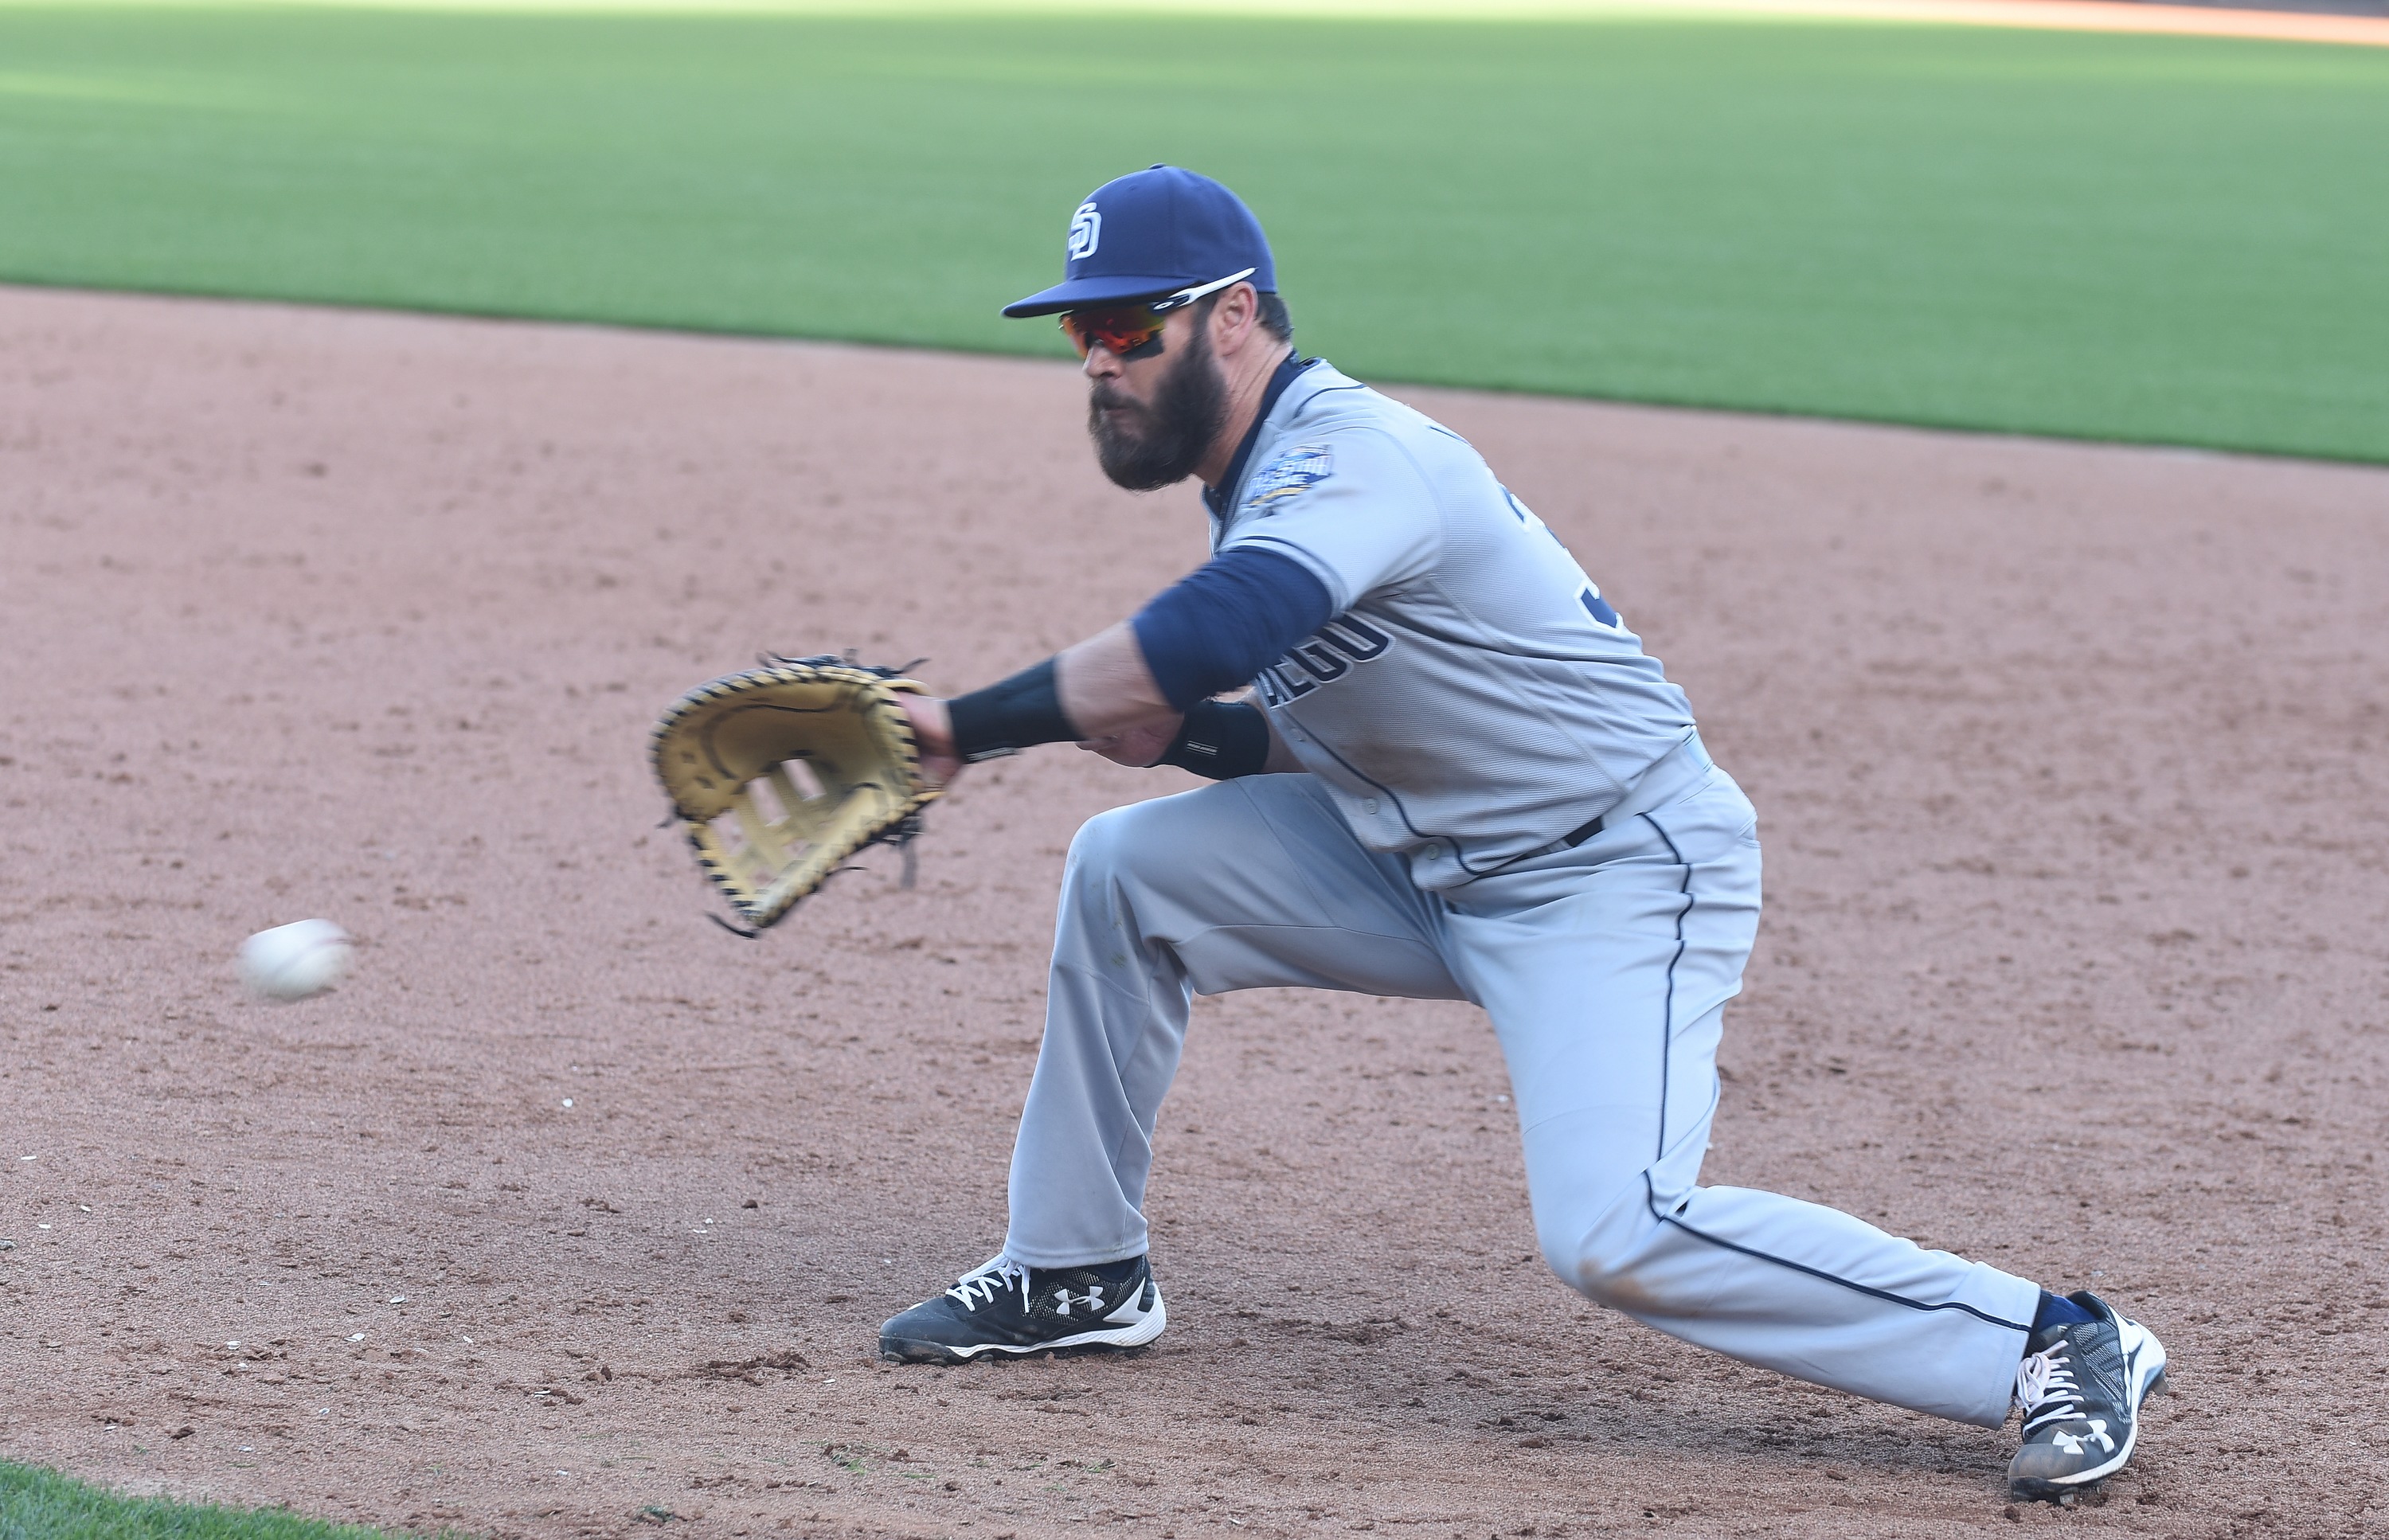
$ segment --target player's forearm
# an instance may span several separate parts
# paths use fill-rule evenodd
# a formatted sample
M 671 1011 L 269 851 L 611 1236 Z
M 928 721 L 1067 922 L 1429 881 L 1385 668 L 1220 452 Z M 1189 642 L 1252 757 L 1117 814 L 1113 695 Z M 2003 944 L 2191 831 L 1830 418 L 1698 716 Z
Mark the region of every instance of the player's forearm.
M 1157 596 L 1136 616 L 999 683 L 952 701 L 952 746 L 965 763 L 1048 742 L 1102 740 L 1142 723 L 1188 711 L 1223 690 L 1240 686 L 1332 616 L 1334 605 L 1324 583 L 1301 563 L 1278 551 L 1235 547 L 1217 554 L 1201 568 Z
M 952 698 L 926 731 L 926 745 L 968 762 L 1046 743 L 1100 739 L 1154 719 L 1174 714 L 1146 664 L 1133 631 L 1124 622 L 988 688 Z
M 1082 741 L 1103 741 L 1164 721 L 1175 729 L 1157 759 L 1218 780 L 1259 773 L 1292 773 L 1305 768 L 1277 732 L 1268 714 L 1247 698 L 1228 702 L 1206 699 L 1176 710 L 1165 698 L 1132 625 L 1122 623 L 1065 651 L 1053 660 L 1054 700 L 1063 718 Z
M 1123 621 L 1056 655 L 1056 689 L 1063 711 L 1083 740 L 1102 737 L 1177 710 L 1164 696 L 1131 625 Z

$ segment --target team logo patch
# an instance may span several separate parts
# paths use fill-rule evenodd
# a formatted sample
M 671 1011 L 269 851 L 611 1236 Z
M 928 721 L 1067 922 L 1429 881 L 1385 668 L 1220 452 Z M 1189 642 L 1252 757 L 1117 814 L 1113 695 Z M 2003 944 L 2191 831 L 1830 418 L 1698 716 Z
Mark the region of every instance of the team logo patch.
M 1069 260 L 1076 261 L 1093 255 L 1099 247 L 1102 220 L 1095 202 L 1089 200 L 1079 207 L 1074 212 L 1067 235 L 1067 251 Z
M 1294 497 L 1332 477 L 1333 458 L 1331 450 L 1325 445 L 1303 445 L 1283 452 L 1253 476 L 1244 497 L 1244 507 L 1269 512 L 1273 504 Z

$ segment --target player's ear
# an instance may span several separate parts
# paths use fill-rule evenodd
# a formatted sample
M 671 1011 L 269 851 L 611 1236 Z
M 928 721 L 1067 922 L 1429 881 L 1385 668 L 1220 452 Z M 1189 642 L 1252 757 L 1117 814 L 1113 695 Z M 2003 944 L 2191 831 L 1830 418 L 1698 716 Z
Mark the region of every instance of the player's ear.
M 1250 283 L 1238 283 L 1221 294 L 1210 315 L 1211 337 L 1215 351 L 1232 351 L 1242 346 L 1255 329 L 1258 314 L 1258 292 Z

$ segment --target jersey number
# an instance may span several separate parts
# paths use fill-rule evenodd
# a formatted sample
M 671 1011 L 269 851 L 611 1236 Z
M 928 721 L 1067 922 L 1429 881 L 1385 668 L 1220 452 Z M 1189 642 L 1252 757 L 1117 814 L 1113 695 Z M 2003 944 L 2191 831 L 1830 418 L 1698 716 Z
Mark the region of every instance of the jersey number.
M 1604 598 L 1558 537 L 1513 493 L 1506 487 L 1501 490 L 1514 513 L 1524 525 L 1546 537 L 1548 544 L 1538 542 L 1540 556 L 1566 581 L 1577 588 L 1579 601 L 1592 622 L 1607 630 L 1624 630 L 1622 618 Z

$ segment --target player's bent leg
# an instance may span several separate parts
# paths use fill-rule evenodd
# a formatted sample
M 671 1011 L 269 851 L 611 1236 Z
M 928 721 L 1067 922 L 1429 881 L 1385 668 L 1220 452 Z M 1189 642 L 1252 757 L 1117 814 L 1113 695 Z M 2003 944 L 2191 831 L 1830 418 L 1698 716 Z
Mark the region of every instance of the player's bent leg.
M 1460 993 L 1441 961 L 1437 907 L 1411 885 L 1398 862 L 1366 852 L 1310 776 L 1249 777 L 1116 809 L 1088 821 L 1073 843 L 1062 885 L 1043 1040 L 1015 1146 L 1005 1255 L 1034 1266 L 1069 1266 L 1141 1254 L 1146 1242 L 1142 1201 L 1155 1117 L 1179 1064 L 1191 995 L 1274 985 L 1450 998 Z
M 1011 1221 L 1003 1254 L 948 1290 L 883 1326 L 882 1355 L 917 1362 L 1055 1352 L 1113 1351 L 1151 1342 L 1167 1319 L 1147 1266 L 1143 1197 L 1156 1116 L 1180 1061 L 1191 995 L 1267 986 L 1299 986 L 1435 998 L 1461 996 L 1442 960 L 1439 907 L 1412 885 L 1399 863 L 1365 851 L 1312 777 L 1261 775 L 1116 809 L 1089 821 L 1074 842 L 1063 882 L 1043 1041 L 1017 1136 L 1010 1182 Z

